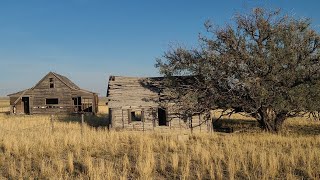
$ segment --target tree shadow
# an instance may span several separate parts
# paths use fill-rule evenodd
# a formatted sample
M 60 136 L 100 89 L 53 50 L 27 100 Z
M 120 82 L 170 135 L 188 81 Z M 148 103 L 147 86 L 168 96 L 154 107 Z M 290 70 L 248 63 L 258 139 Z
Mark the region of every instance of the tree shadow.
M 225 132 L 232 129 L 234 133 L 235 132 L 237 131 L 244 132 L 253 132 L 262 131 L 259 126 L 259 123 L 255 120 L 234 119 L 222 119 L 213 124 L 213 126 L 214 130 L 220 132 Z M 320 135 L 320 127 L 318 123 L 302 124 L 297 123 L 293 122 L 289 122 L 285 124 L 284 124 L 283 128 L 281 132 L 282 133 L 288 133 L 300 136 L 313 135 Z
M 245 132 L 252 130 L 252 131 L 256 131 L 259 126 L 258 122 L 256 120 L 252 120 L 234 119 L 221 119 L 213 123 L 213 127 L 214 131 L 221 132 L 225 132 L 229 133 L 237 131 L 247 131 Z
M 85 115 L 84 116 L 84 123 L 89 126 L 91 127 L 98 128 L 108 128 L 109 130 L 110 122 L 108 116 L 104 114 L 102 115 L 92 115 L 87 114 Z M 81 114 L 71 114 L 73 115 L 62 116 L 58 116 L 57 120 L 61 122 L 67 122 L 65 123 L 72 122 L 81 123 L 82 121 L 82 119 Z
M 320 127 L 319 125 L 311 124 L 286 124 L 284 128 L 285 131 L 295 134 L 300 135 L 320 135 Z

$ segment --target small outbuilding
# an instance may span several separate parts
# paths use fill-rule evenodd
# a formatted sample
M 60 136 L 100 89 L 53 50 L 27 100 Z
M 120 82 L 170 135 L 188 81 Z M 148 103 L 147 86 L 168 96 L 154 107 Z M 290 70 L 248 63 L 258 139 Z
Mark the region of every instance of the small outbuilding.
M 50 72 L 45 76 L 34 86 L 32 88 L 8 95 L 10 99 L 11 114 L 60 114 L 83 113 L 92 113 L 94 114 L 98 112 L 98 97 L 97 93 L 91 92 L 80 88 L 65 76 L 52 72 Z

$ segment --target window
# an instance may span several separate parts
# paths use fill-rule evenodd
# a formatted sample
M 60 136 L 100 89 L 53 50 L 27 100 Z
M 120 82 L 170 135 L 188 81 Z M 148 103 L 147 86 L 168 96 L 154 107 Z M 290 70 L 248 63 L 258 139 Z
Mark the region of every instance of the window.
M 86 112 L 92 112 L 93 104 L 93 99 L 85 98 L 83 98 L 82 101 L 83 111 Z
M 141 121 L 142 119 L 142 112 L 140 111 L 134 111 L 132 112 L 131 113 L 131 121 Z
M 143 108 L 142 110 L 137 110 L 127 109 L 128 115 L 128 123 L 135 122 L 140 122 L 144 121 L 144 112 Z
M 58 104 L 58 98 L 50 98 L 46 99 L 46 105 L 54 105 Z
M 49 80 L 50 88 L 54 88 L 54 79 L 53 78 L 49 78 Z

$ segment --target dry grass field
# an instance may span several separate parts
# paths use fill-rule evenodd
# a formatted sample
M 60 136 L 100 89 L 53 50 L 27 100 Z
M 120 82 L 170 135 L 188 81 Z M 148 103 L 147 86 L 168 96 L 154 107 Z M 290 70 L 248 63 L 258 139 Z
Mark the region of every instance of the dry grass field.
M 96 128 L 86 125 L 81 134 L 81 125 L 71 117 L 56 118 L 52 128 L 49 116 L 12 116 L 1 114 L 0 119 L 0 178 L 20 179 L 28 179 L 32 178 L 43 179 L 49 178 L 54 179 L 179 179 L 320 179 L 320 123 L 303 120 L 293 119 L 287 122 L 285 133 L 276 135 L 260 132 L 234 133 L 235 134 L 211 133 L 191 134 L 187 132 L 182 134 L 174 133 L 144 132 L 133 132 L 125 131 L 121 132 L 109 131 L 103 128 Z
M 0 179 L 7 179 L 320 179 L 320 122 L 311 121 L 306 119 L 290 119 L 285 125 L 283 134 L 271 134 L 258 131 L 253 131 L 227 134 L 223 133 L 193 133 L 187 132 L 181 133 L 173 132 L 163 133 L 157 132 L 109 131 L 102 127 L 96 128 L 96 125 L 104 125 L 105 117 L 102 113 L 97 117 L 85 117 L 88 124 L 81 129 L 78 117 L 56 117 L 52 125 L 49 116 L 13 116 L 0 114 Z M 240 121 L 241 116 L 233 116 L 239 120 L 226 119 L 225 123 L 234 126 L 245 126 L 254 122 L 250 119 L 244 118 Z

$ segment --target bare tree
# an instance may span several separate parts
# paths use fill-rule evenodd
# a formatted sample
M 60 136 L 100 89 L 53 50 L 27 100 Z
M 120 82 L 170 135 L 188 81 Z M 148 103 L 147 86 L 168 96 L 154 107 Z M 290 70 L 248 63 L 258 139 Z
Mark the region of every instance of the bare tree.
M 270 11 L 260 8 L 256 8 L 249 14 L 236 14 L 234 23 L 221 28 L 214 28 L 209 21 L 205 23 L 208 33 L 213 37 L 200 36 L 200 48 L 188 49 L 180 47 L 172 49 L 165 53 L 163 58 L 157 60 L 156 66 L 165 77 L 170 80 L 166 83 L 167 91 L 171 92 L 172 97 L 179 99 L 180 109 L 192 112 L 197 111 L 208 112 L 213 109 L 231 110 L 231 112 L 243 112 L 255 118 L 263 129 L 275 132 L 280 130 L 284 121 L 289 117 L 299 116 L 303 112 L 312 112 L 320 110 L 320 58 L 319 44 L 320 36 L 311 26 L 310 19 L 298 19 L 282 14 L 280 10 Z M 194 78 L 193 83 L 188 83 L 184 86 L 178 85 L 182 83 L 177 80 L 176 76 L 189 76 Z

